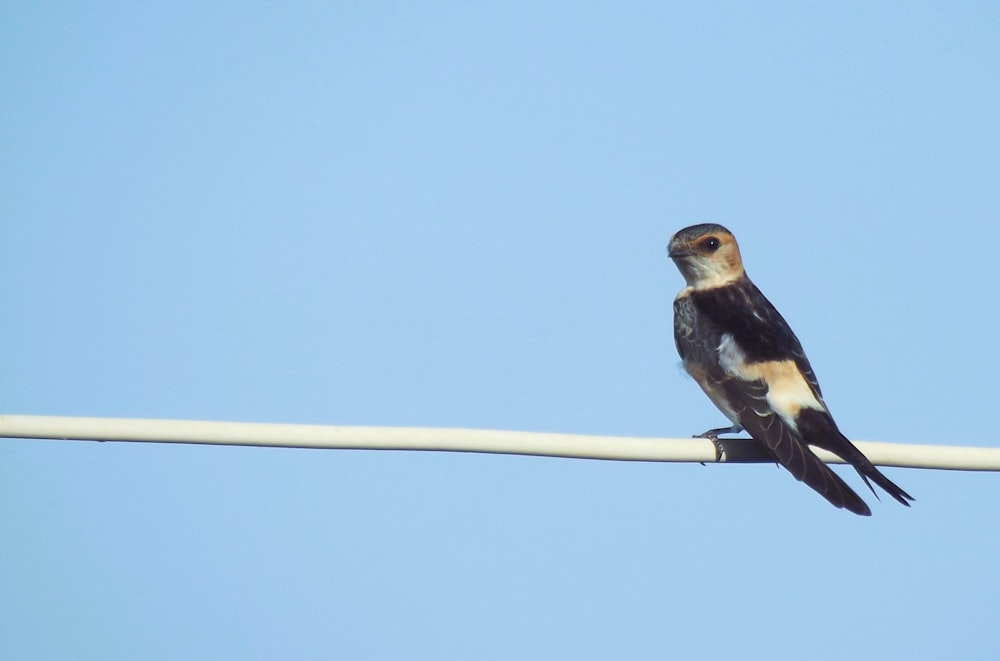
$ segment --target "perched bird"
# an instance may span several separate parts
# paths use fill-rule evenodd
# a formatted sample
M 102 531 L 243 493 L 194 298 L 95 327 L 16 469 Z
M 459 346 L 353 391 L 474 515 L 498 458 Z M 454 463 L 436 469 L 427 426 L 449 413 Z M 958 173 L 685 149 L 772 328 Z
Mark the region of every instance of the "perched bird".
M 803 481 L 835 506 L 867 517 L 872 513 L 868 506 L 848 485 L 809 449 L 809 444 L 834 453 L 853 466 L 877 498 L 869 478 L 905 506 L 914 499 L 879 471 L 839 430 L 823 400 L 819 384 L 800 343 L 782 316 L 746 276 L 737 242 L 730 231 L 718 224 L 701 224 L 682 229 L 673 236 L 667 249 L 682 274 L 687 285 L 674 300 L 674 328 L 676 345 L 684 367 L 733 425 L 700 434 L 718 444 L 718 434 L 746 431 L 798 480 Z

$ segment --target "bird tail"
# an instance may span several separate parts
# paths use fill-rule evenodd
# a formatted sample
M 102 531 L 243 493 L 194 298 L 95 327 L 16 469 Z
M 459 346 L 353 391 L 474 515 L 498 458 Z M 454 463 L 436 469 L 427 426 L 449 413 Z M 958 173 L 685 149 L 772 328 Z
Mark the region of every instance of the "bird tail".
M 861 497 L 835 472 L 821 460 L 804 445 L 800 445 L 796 448 L 798 456 L 780 462 L 797 479 L 802 481 L 825 498 L 836 507 L 846 509 L 860 516 L 871 516 L 871 510 Z
M 909 508 L 910 502 L 916 500 L 878 470 L 859 450 L 857 456 L 849 460 L 853 465 L 867 486 L 878 499 L 878 495 L 869 480 L 874 482 L 896 500 Z
M 857 493 L 844 482 L 842 478 L 811 452 L 806 449 L 805 454 L 809 456 L 807 462 L 813 464 L 800 479 L 838 508 L 842 507 L 858 515 L 865 516 L 871 516 L 871 511 L 869 507 Z
M 850 486 L 811 451 L 805 443 L 801 442 L 788 426 L 782 423 L 777 415 L 763 416 L 745 416 L 744 426 L 751 436 L 767 449 L 778 462 L 798 480 L 803 482 L 822 496 L 837 508 L 844 508 L 858 515 L 871 516 L 871 509 Z
M 808 443 L 832 452 L 854 467 L 873 494 L 879 498 L 871 482 L 879 486 L 900 503 L 908 507 L 915 499 L 879 471 L 863 453 L 841 433 L 828 412 L 808 409 L 802 409 L 797 418 L 798 430 Z M 845 507 L 861 514 L 852 508 L 850 504 L 845 503 Z M 864 509 L 868 509 L 865 504 Z

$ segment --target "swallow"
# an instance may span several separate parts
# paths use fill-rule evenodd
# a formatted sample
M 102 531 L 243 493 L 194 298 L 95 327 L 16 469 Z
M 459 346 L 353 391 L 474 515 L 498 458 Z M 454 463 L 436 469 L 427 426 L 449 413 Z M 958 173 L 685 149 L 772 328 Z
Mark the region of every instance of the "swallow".
M 676 345 L 686 371 L 692 376 L 716 407 L 731 421 L 733 426 L 709 430 L 697 436 L 711 439 L 718 446 L 718 434 L 745 431 L 799 481 L 804 482 L 838 508 L 845 508 L 858 515 L 871 516 L 870 507 L 834 472 L 810 450 L 810 445 L 832 452 L 851 464 L 877 499 L 872 481 L 906 507 L 913 498 L 879 471 L 850 440 L 841 433 L 823 399 L 819 383 L 799 341 L 783 317 L 746 275 L 737 241 L 731 232 L 719 224 L 700 224 L 679 230 L 671 239 L 667 251 L 687 282 L 674 301 L 674 332 Z

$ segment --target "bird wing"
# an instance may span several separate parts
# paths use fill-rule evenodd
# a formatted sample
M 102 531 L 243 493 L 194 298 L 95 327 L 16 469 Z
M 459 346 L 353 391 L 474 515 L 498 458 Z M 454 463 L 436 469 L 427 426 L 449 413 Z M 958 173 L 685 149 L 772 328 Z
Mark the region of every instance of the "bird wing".
M 750 281 L 746 280 L 743 284 L 680 296 L 675 302 L 675 341 L 684 365 L 719 408 L 735 417 L 739 424 L 799 481 L 803 481 L 837 507 L 845 507 L 856 514 L 869 515 L 871 510 L 854 491 L 810 450 L 796 429 L 774 410 L 768 398 L 770 387 L 764 378 L 753 378 L 725 371 L 719 359 L 724 335 L 728 335 L 747 358 L 762 363 L 774 361 L 792 361 L 818 402 L 822 403 L 819 385 L 799 342 L 785 320 Z
M 870 515 L 870 510 L 864 501 L 832 470 L 812 452 L 796 430 L 772 410 L 767 400 L 768 384 L 762 380 L 747 381 L 732 377 L 722 381 L 718 386 L 724 394 L 729 405 L 737 414 L 740 423 L 749 434 L 772 454 L 778 462 L 798 480 L 806 484 L 838 508 L 845 508 L 860 515 Z

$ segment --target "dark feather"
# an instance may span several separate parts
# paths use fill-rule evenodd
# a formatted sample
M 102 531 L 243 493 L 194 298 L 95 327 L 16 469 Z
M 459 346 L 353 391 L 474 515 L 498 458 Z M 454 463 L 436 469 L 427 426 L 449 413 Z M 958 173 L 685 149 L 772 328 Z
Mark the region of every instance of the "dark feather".
M 796 479 L 805 483 L 838 508 L 845 508 L 857 514 L 867 516 L 871 514 L 869 507 L 839 476 L 815 455 L 801 439 L 778 415 L 769 412 L 761 416 L 761 405 L 767 392 L 767 385 L 762 381 L 748 382 L 731 379 L 722 386 L 727 398 L 739 414 L 741 424 L 752 437 L 769 451 Z
M 900 503 L 909 507 L 909 501 L 916 500 L 879 471 L 857 447 L 839 431 L 835 422 L 828 412 L 804 409 L 799 414 L 796 421 L 801 435 L 811 444 L 835 454 L 854 467 L 872 492 L 877 496 L 868 479 L 873 481 Z
M 819 384 L 800 343 L 784 319 L 752 282 L 745 278 L 724 287 L 686 292 L 675 301 L 675 340 L 680 356 L 705 389 L 724 400 L 738 417 L 738 422 L 797 479 L 804 482 L 834 505 L 861 515 L 871 515 L 870 509 L 856 493 L 809 449 L 810 444 L 830 451 L 852 464 L 870 488 L 869 478 L 904 505 L 913 498 L 883 475 L 840 431 L 827 411 L 803 409 L 796 420 L 797 430 L 791 427 L 772 411 L 767 401 L 768 385 L 763 380 L 745 381 L 724 372 L 719 363 L 719 348 L 723 334 L 731 335 L 745 355 L 748 363 L 792 360 L 809 385 L 818 401 L 824 405 Z

